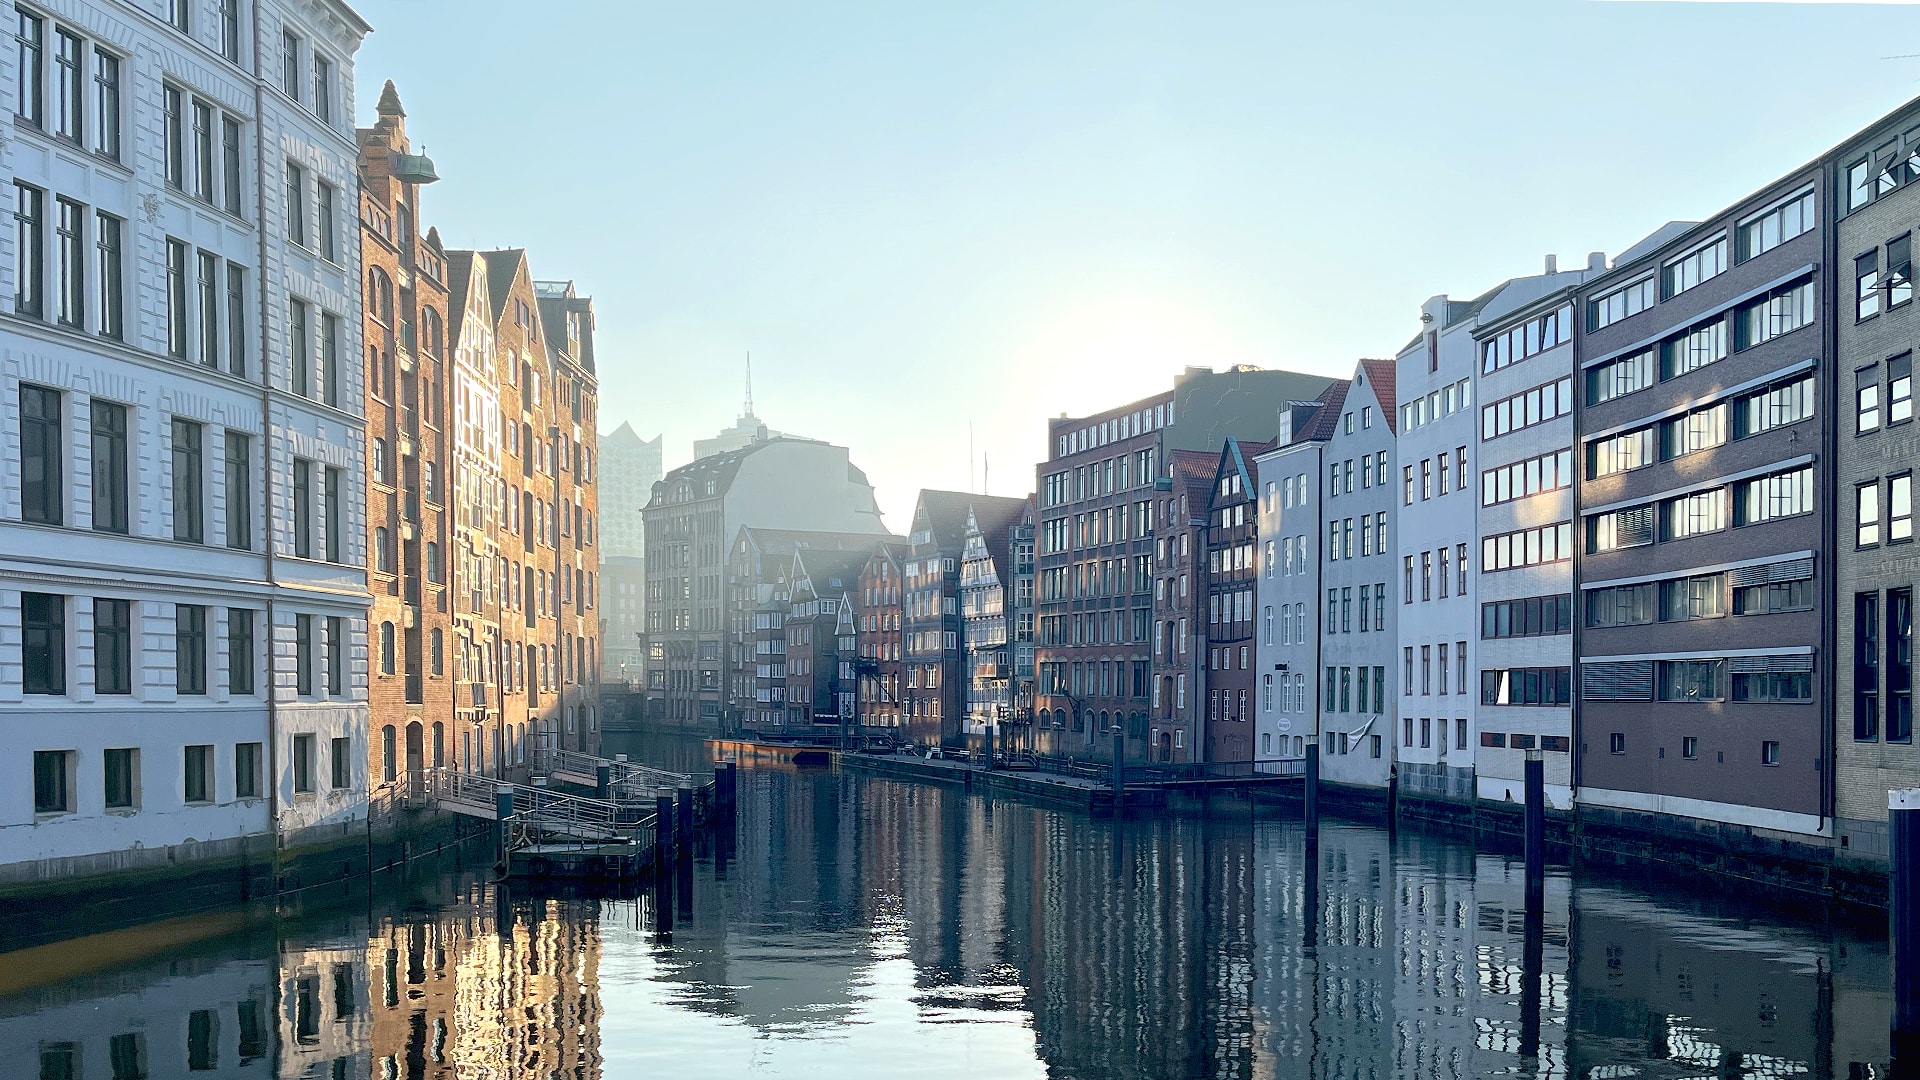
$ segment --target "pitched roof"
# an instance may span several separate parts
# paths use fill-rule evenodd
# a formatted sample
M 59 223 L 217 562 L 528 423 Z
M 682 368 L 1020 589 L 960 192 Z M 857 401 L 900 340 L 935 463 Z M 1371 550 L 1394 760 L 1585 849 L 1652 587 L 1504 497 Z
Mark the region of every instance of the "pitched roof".
M 1320 406 L 1294 436 L 1293 442 L 1312 441 L 1323 441 L 1332 437 L 1337 428 L 1338 418 L 1343 408 L 1351 382 L 1346 380 L 1337 380 L 1328 386 L 1318 399 Z
M 449 294 L 448 319 L 449 349 L 458 340 L 468 307 L 468 291 L 472 284 L 472 266 L 476 253 L 468 250 L 446 251 Z
M 1383 414 L 1390 433 L 1397 434 L 1398 403 L 1396 394 L 1397 366 L 1393 360 L 1362 359 L 1359 366 L 1365 374 Z
M 857 590 L 860 576 L 873 553 L 871 549 L 852 548 L 839 550 L 803 546 L 796 548 L 794 556 L 794 575 L 796 579 L 803 573 L 810 581 L 815 597 L 829 597 L 842 595 Z
M 942 490 L 922 489 L 916 505 L 912 530 L 915 534 L 926 530 L 932 543 L 942 550 L 956 548 L 964 541 L 969 511 L 976 512 L 984 528 L 987 520 L 1000 521 L 1002 530 L 1018 514 L 1024 502 L 1024 498 L 1009 498 Z
M 1168 462 L 1169 470 L 1175 490 L 1188 496 L 1189 518 L 1202 518 L 1208 506 L 1220 455 L 1203 451 L 1177 449 L 1170 452 Z

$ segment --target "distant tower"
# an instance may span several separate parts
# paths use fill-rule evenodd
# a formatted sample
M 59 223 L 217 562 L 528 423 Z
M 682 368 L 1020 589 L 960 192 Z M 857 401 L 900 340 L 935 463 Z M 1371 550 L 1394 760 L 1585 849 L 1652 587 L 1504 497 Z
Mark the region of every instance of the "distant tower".
M 745 378 L 745 397 L 743 415 L 747 417 L 754 416 L 752 385 L 751 357 L 750 350 L 746 355 Z

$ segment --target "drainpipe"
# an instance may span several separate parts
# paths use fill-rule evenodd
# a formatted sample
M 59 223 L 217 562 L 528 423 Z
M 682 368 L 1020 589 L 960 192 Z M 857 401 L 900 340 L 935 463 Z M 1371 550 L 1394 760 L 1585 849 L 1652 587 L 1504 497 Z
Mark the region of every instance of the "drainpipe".
M 1820 666 L 1820 699 L 1830 703 L 1821 716 L 1823 767 L 1820 771 L 1819 826 L 1823 832 L 1831 826 L 1830 848 L 1838 849 L 1837 794 L 1838 702 L 1835 698 L 1840 650 L 1837 632 L 1839 595 L 1834 553 L 1839 552 L 1839 497 L 1837 459 L 1840 407 L 1838 329 L 1838 223 L 1841 213 L 1836 193 L 1839 187 L 1836 161 L 1830 155 L 1820 166 L 1820 203 L 1833 207 L 1823 214 L 1823 269 L 1817 273 L 1822 309 L 1822 345 L 1826 358 L 1826 411 L 1822 420 L 1821 452 L 1828 480 L 1830 512 L 1821 515 L 1821 551 L 1826 554 L 1820 644 L 1826 647 L 1827 662 Z
M 272 657 L 277 583 L 273 505 L 274 478 L 272 463 L 271 392 L 268 303 L 268 255 L 264 165 L 265 149 L 256 138 L 256 229 L 258 245 L 260 400 L 262 411 L 262 538 L 265 544 L 267 592 L 265 625 L 269 661 L 266 675 L 267 739 L 267 767 L 271 852 L 269 864 L 277 893 L 280 843 L 279 815 L 280 811 L 279 729 Z M 267 106 L 261 65 L 262 37 L 260 5 L 252 5 L 254 109 L 257 134 Z

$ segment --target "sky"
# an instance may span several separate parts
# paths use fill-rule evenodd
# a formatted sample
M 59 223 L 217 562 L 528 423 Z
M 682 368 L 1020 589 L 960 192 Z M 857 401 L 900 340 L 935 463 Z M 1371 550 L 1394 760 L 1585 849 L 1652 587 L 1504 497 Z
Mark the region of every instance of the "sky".
M 359 123 L 370 124 L 382 82 L 395 80 L 417 151 L 423 144 L 443 179 L 424 193 L 422 218 L 452 247 L 526 247 L 538 278 L 570 278 L 596 302 L 601 431 L 629 423 L 646 438 L 663 432 L 668 469 L 739 414 L 749 352 L 756 412 L 771 428 L 845 445 L 873 481 L 890 527 L 905 533 L 919 488 L 1030 492 L 1050 416 L 1087 414 L 1165 390 L 1184 366 L 1244 363 L 1347 376 L 1359 357 L 1389 357 L 1417 331 L 1420 304 L 1433 295 L 1474 296 L 1507 277 L 1538 273 L 1548 252 L 1575 266 L 1592 250 L 1616 254 L 1669 219 L 1699 219 L 1800 165 L 1920 93 L 1920 7 L 1910 3 L 1690 3 L 1589 0 L 1348 0 L 1344 2 L 744 4 L 568 1 L 537 6 L 477 0 L 355 0 L 374 29 L 355 58 Z

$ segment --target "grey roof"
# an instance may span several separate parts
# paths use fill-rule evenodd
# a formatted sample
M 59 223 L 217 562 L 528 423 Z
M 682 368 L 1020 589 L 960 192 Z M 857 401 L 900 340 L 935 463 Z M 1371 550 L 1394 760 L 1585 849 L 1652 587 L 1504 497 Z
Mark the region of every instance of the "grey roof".
M 1699 226 L 1699 221 L 1669 221 L 1632 246 L 1622 252 L 1615 258 L 1613 265 L 1617 267 L 1629 264 L 1643 257 L 1690 230 Z

